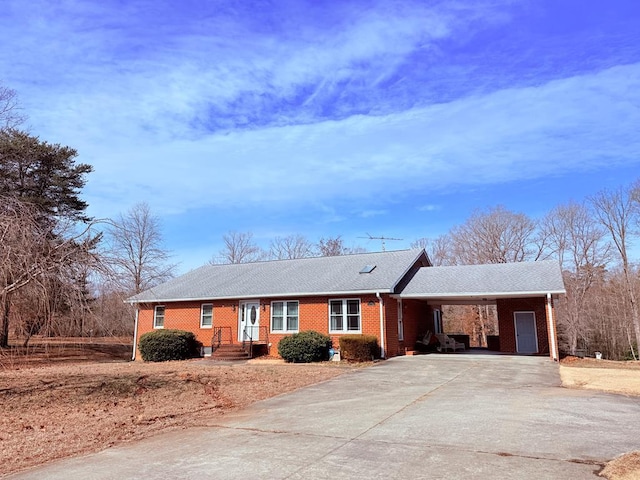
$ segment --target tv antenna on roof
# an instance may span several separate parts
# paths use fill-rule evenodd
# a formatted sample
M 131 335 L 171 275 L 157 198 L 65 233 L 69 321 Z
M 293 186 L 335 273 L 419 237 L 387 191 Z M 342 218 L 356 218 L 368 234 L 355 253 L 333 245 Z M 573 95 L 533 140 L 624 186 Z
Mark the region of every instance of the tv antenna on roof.
M 394 241 L 401 241 L 404 239 L 390 237 L 380 236 L 377 237 L 372 235 L 368 233 L 366 233 L 367 237 L 357 237 L 360 238 L 365 238 L 371 240 L 381 240 L 382 252 L 386 251 L 385 250 L 385 241 L 389 240 Z

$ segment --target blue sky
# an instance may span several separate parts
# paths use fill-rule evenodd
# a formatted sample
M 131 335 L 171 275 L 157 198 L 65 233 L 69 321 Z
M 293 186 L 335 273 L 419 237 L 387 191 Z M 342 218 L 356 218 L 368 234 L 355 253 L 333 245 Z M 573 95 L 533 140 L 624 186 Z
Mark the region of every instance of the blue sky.
M 387 244 L 387 248 L 405 248 L 418 237 L 435 237 L 464 222 L 474 209 L 500 205 L 538 218 L 558 204 L 581 199 L 605 187 L 617 187 L 640 177 L 640 4 L 634 0 L 572 0 L 320 1 L 4 0 L 0 21 L 0 82 L 18 91 L 33 135 L 78 149 L 80 161 L 94 165 L 84 195 L 93 217 L 112 217 L 143 200 L 163 219 L 165 240 L 183 271 L 205 263 L 221 249 L 221 236 L 229 230 L 252 231 L 257 242 L 266 248 L 271 238 L 300 232 L 310 238 L 342 235 L 347 245 L 379 250 L 380 243 L 360 238 L 368 234 L 405 239 Z

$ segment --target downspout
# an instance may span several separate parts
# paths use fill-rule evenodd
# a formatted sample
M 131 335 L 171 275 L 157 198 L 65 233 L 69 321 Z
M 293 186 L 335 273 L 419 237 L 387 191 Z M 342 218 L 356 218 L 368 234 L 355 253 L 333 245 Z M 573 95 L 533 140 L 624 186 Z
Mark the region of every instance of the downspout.
M 136 303 L 135 317 L 134 330 L 132 356 L 131 360 L 134 361 L 136 358 L 136 351 L 137 347 L 136 343 L 137 337 L 138 325 L 139 309 L 137 304 Z
M 384 319 L 383 300 L 380 294 L 380 292 L 376 292 L 376 297 L 378 298 L 379 302 L 380 329 L 381 353 L 381 357 L 382 359 L 386 358 L 385 353 L 385 347 L 384 324 Z
M 553 312 L 552 299 L 551 293 L 547 293 L 547 311 L 549 334 L 551 356 L 553 361 L 558 361 L 557 342 L 556 334 L 554 324 Z

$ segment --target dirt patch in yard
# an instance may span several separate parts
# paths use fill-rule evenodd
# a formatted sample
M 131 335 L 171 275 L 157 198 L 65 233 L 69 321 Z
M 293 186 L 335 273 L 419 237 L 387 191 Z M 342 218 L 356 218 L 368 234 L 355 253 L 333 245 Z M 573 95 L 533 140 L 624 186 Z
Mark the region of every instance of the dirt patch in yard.
M 245 407 L 254 402 L 334 377 L 353 368 L 333 363 L 304 365 L 262 363 L 223 365 L 206 360 L 193 360 L 184 362 L 148 363 L 73 363 L 44 366 L 17 366 L 0 372 L 0 403 L 4 409 L 0 420 L 0 463 L 3 475 L 61 458 L 100 450 L 119 443 L 150 436 L 164 430 L 202 425 L 230 411 Z

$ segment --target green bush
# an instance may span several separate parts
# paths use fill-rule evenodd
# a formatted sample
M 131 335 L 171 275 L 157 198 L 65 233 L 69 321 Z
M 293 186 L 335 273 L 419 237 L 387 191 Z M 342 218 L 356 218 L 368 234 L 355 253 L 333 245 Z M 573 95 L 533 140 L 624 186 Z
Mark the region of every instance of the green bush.
M 286 362 L 303 363 L 318 361 L 328 360 L 329 356 L 329 351 L 332 347 L 332 340 L 327 336 L 315 331 L 305 331 L 285 337 L 278 343 L 278 353 Z
M 168 329 L 150 331 L 140 337 L 138 347 L 143 360 L 146 361 L 159 362 L 173 360 L 182 360 L 194 357 L 199 356 L 199 349 L 200 345 L 197 341 L 194 333 L 180 330 Z
M 375 358 L 379 358 L 380 352 L 377 337 L 370 335 L 356 335 L 354 334 L 341 336 L 339 340 L 341 357 L 342 360 L 362 362 L 363 361 L 370 361 Z

